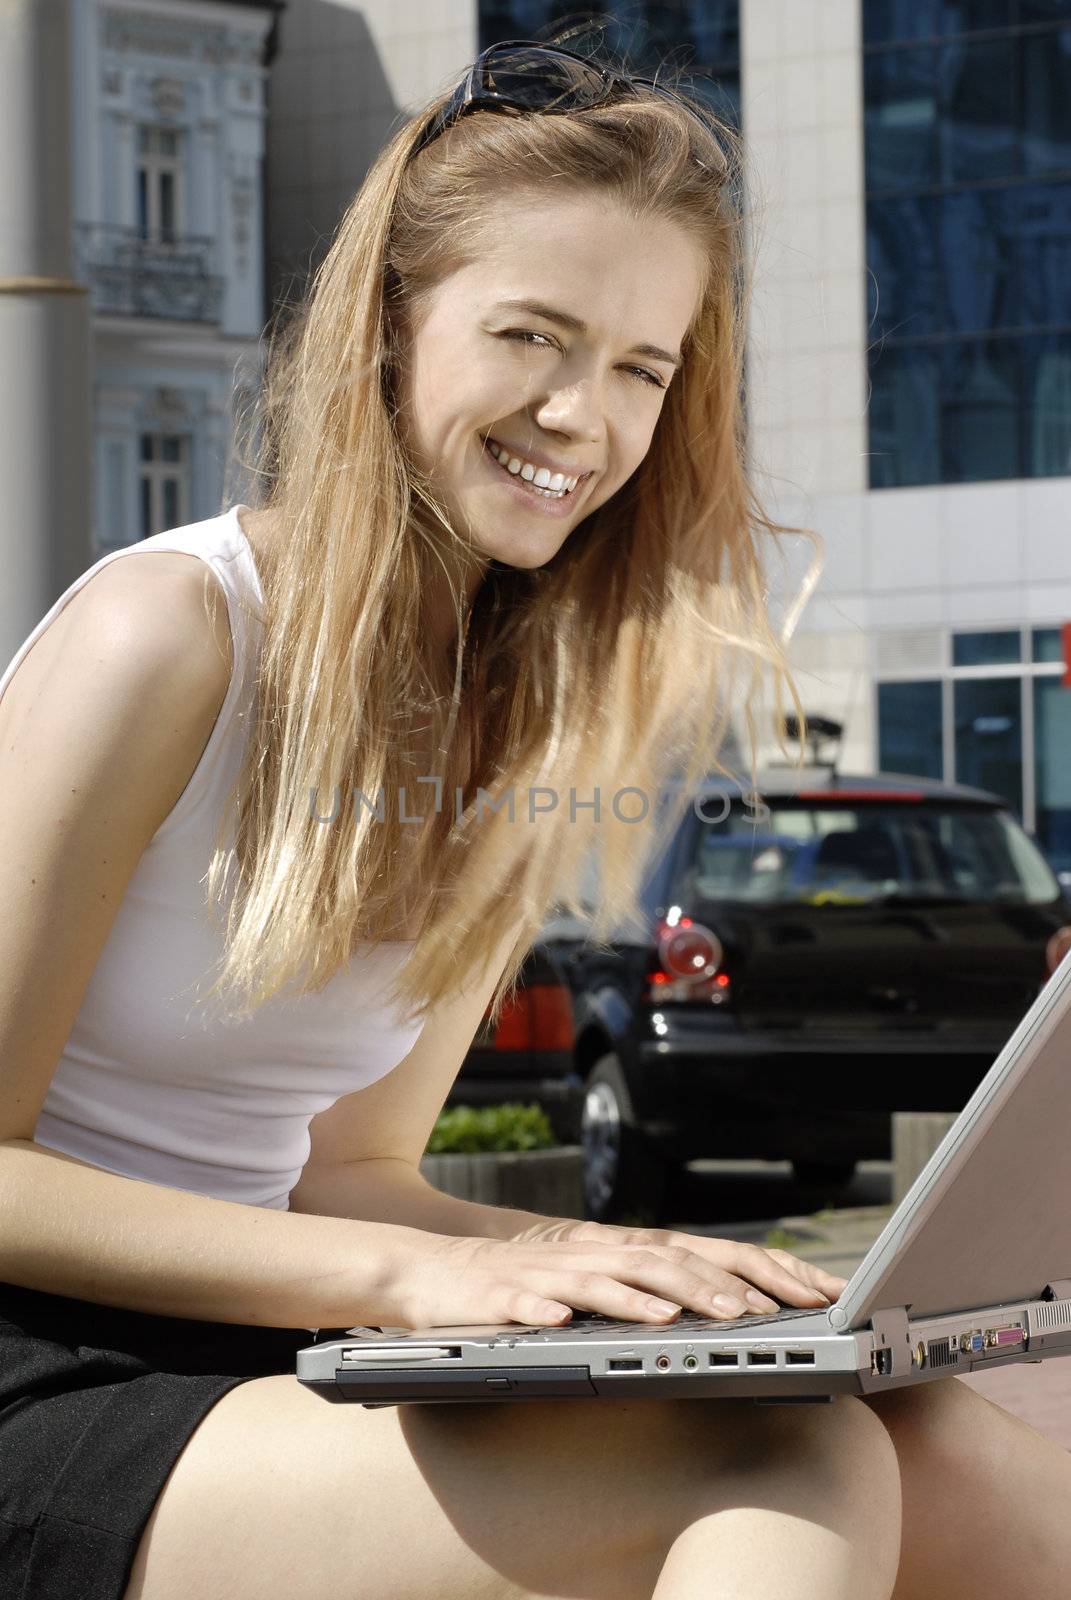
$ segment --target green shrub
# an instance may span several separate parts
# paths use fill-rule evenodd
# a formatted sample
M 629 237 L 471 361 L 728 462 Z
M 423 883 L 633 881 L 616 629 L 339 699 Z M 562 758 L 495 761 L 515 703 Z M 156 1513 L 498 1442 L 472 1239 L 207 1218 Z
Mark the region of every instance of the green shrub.
M 448 1107 L 440 1113 L 426 1148 L 426 1154 L 522 1151 L 555 1147 L 558 1142 L 545 1111 L 535 1104 L 506 1103 L 478 1108 L 462 1105 Z

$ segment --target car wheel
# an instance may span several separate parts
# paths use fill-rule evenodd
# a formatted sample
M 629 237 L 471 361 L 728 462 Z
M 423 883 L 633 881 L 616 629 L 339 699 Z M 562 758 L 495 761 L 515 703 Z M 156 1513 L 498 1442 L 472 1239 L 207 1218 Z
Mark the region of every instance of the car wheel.
M 670 1195 L 672 1168 L 635 1125 L 631 1102 L 618 1056 L 609 1054 L 597 1060 L 588 1078 L 581 1113 L 580 1141 L 584 1152 L 584 1189 L 586 1218 L 601 1222 L 636 1221 L 643 1226 L 660 1226 Z
M 856 1171 L 856 1162 L 850 1160 L 825 1162 L 810 1160 L 794 1160 L 792 1164 L 795 1181 L 802 1187 L 819 1188 L 830 1191 L 844 1190 L 852 1181 Z

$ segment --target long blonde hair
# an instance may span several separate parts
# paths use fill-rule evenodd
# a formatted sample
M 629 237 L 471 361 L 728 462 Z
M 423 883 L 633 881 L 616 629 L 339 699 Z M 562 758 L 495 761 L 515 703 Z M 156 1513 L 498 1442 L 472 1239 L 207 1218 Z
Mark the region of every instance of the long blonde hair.
M 391 997 L 410 1015 L 421 1015 L 511 952 L 492 996 L 496 1019 L 538 930 L 555 907 L 581 913 L 580 870 L 594 848 L 599 878 L 588 916 L 594 942 L 639 917 L 638 888 L 687 809 L 690 785 L 712 771 L 738 778 L 718 757 L 730 727 L 738 667 L 746 665 L 745 721 L 753 783 L 763 664 L 772 669 L 779 715 L 787 689 L 801 722 L 805 715 L 768 610 L 760 546 L 791 530 L 766 517 L 747 478 L 742 396 L 749 282 L 742 263 L 742 151 L 736 134 L 690 98 L 705 126 L 664 96 L 638 89 L 634 98 L 563 114 L 518 116 L 475 110 L 409 160 L 436 99 L 388 140 L 352 201 L 298 311 L 272 340 L 255 416 L 259 504 L 283 530 L 262 573 L 265 618 L 254 711 L 233 802 L 237 833 L 229 860 L 220 834 L 208 877 L 210 901 L 229 888 L 223 962 L 212 992 L 227 987 L 244 1016 L 286 984 L 319 991 L 362 943 L 385 939 L 417 911 L 421 930 Z M 401 327 L 415 327 L 437 286 L 472 259 L 494 207 L 532 191 L 609 197 L 638 219 L 666 219 L 685 231 L 707 263 L 700 301 L 645 459 L 624 487 L 582 521 L 543 567 L 527 571 L 491 561 L 468 611 L 456 587 L 459 636 L 452 665 L 428 644 L 427 592 L 445 570 L 454 582 L 471 547 L 407 455 L 394 424 Z M 442 809 L 404 748 L 418 728 L 434 734 Z M 401 789 L 409 814 L 429 812 L 418 828 L 402 820 Z

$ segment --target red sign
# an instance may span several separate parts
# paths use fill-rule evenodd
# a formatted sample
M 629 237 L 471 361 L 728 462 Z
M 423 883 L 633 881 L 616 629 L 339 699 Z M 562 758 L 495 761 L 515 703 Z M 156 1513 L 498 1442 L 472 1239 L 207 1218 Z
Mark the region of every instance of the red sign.
M 1063 655 L 1065 671 L 1062 680 L 1062 686 L 1071 687 L 1071 621 L 1063 625 L 1062 631 Z

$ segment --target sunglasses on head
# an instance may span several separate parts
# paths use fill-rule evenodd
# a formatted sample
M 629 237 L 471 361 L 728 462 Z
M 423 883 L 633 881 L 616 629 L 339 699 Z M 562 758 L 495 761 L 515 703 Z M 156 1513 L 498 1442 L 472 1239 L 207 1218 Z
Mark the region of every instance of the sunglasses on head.
M 604 68 L 568 50 L 525 40 L 507 40 L 491 46 L 480 54 L 447 104 L 434 114 L 411 153 L 410 160 L 461 117 L 475 108 L 516 112 L 562 113 L 601 105 L 631 95 L 637 85 L 667 97 L 700 121 L 696 113 L 673 91 L 651 79 L 632 77 Z M 701 122 L 708 137 L 712 130 Z

